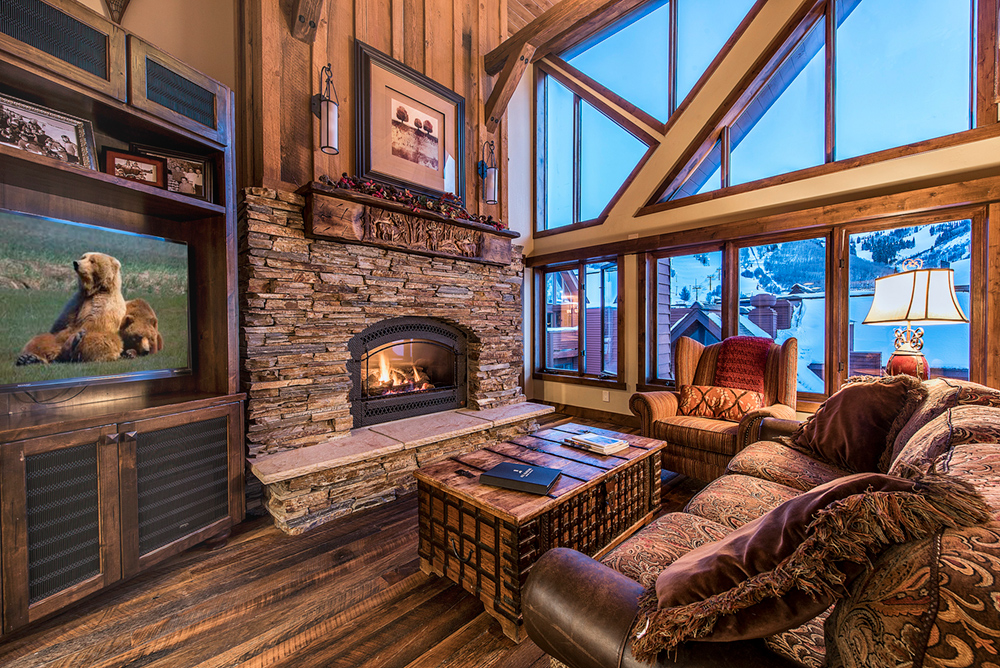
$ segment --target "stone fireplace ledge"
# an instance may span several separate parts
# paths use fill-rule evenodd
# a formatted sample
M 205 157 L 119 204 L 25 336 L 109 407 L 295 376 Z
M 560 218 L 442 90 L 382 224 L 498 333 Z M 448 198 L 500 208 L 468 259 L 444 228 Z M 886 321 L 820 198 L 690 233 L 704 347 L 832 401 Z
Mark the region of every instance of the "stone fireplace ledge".
M 535 418 L 554 412 L 554 407 L 530 402 L 521 402 L 496 408 L 483 410 L 458 409 L 385 423 L 353 430 L 349 436 L 328 442 L 250 459 L 251 469 L 262 484 L 268 485 L 381 457 L 395 453 Z

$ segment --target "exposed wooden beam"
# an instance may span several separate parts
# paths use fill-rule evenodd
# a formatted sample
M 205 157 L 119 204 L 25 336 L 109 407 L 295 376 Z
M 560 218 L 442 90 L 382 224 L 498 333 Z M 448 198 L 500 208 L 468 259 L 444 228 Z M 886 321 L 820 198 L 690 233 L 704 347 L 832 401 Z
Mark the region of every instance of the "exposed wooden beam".
M 484 56 L 484 66 L 487 74 L 494 75 L 502 71 L 510 57 L 520 55 L 523 44 L 530 44 L 537 50 L 544 47 L 555 40 L 565 32 L 574 29 L 585 17 L 588 22 L 605 12 L 613 10 L 619 0 L 562 0 Z
M 517 86 L 535 51 L 535 47 L 528 43 L 523 43 L 520 52 L 516 58 L 509 58 L 503 70 L 495 83 L 493 90 L 485 105 L 486 131 L 493 134 L 497 129 L 504 112 Z
M 580 20 L 570 28 L 563 32 L 536 51 L 534 58 L 536 61 L 550 54 L 559 54 L 605 28 L 625 16 L 649 0 L 620 0 L 610 5 L 603 7 L 590 15 L 584 20 Z
M 292 10 L 291 23 L 292 36 L 308 44 L 312 44 L 315 40 L 317 28 L 324 0 L 295 0 Z

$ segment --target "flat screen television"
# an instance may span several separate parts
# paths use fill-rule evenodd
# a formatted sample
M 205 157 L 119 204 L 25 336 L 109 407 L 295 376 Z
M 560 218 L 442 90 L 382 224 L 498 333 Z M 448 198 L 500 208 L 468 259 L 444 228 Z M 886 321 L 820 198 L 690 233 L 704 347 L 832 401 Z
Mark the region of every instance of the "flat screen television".
M 168 377 L 191 372 L 189 256 L 187 244 L 162 238 L 0 209 L 0 342 L 0 391 L 19 391 Z M 153 340 L 117 350 L 112 328 L 85 341 L 89 321 L 92 330 L 101 330 L 100 310 L 104 308 L 115 315 L 104 318 L 105 325 L 121 313 L 121 300 L 125 300 L 132 318 L 148 332 L 153 317 L 163 348 Z M 120 295 L 115 295 L 114 262 L 102 256 L 109 256 L 119 262 Z M 85 334 L 70 331 L 82 321 Z M 79 320 L 67 324 L 66 311 Z M 130 329 L 118 332 L 127 339 Z M 102 285 L 96 288 L 89 286 L 96 281 Z M 142 299 L 150 309 L 141 308 Z

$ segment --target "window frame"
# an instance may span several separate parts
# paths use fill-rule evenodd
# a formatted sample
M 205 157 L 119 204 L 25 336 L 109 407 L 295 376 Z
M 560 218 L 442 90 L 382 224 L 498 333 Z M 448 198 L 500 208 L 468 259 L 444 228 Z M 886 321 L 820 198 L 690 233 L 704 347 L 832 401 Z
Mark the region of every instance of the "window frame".
M 533 379 L 600 386 L 609 389 L 626 389 L 626 384 L 623 379 L 623 371 L 625 367 L 624 324 L 625 311 L 623 307 L 625 292 L 624 255 L 610 255 L 548 265 L 534 268 L 534 285 L 536 325 L 534 329 L 535 353 Z M 616 374 L 586 374 L 586 265 L 612 262 L 617 266 L 617 316 L 614 322 L 618 343 Z M 550 369 L 545 366 L 547 333 L 546 312 L 547 301 L 546 284 L 548 275 L 565 271 L 576 271 L 578 279 L 578 302 L 580 306 L 578 318 L 577 337 L 578 354 L 576 371 L 561 369 Z M 602 325 L 605 316 L 602 304 Z
M 835 43 L 836 21 L 834 15 L 836 0 L 819 0 L 813 6 L 806 6 L 798 21 L 783 35 L 776 39 L 780 44 L 769 59 L 735 89 L 733 95 L 706 124 L 699 136 L 670 171 L 636 215 L 647 215 L 718 198 L 841 171 L 900 157 L 981 140 L 1000 135 L 1000 118 L 998 114 L 1000 95 L 1000 56 L 997 49 L 1000 20 L 997 0 L 974 0 L 970 26 L 971 35 L 970 112 L 972 127 L 963 131 L 835 161 L 835 131 L 836 47 Z M 728 185 L 729 128 L 753 102 L 757 95 L 819 21 L 826 18 L 825 55 L 825 161 L 821 164 L 736 185 Z M 708 192 L 676 198 L 672 197 L 708 157 L 719 140 L 722 144 L 723 164 L 720 188 Z
M 533 146 L 534 184 L 533 238 L 540 238 L 603 224 L 624 193 L 635 179 L 659 145 L 658 140 L 601 98 L 596 96 L 573 80 L 572 76 L 586 77 L 564 62 L 556 60 L 549 62 L 545 60 L 534 63 L 533 79 L 534 93 L 533 99 L 534 111 L 533 117 L 535 141 Z M 580 126 L 582 102 L 588 103 L 614 123 L 647 147 L 645 152 L 597 217 L 580 221 L 581 197 L 581 183 L 580 160 L 582 137 Z M 546 171 L 547 149 L 547 115 L 546 82 L 550 76 L 574 94 L 573 109 L 574 160 L 573 169 L 573 223 L 547 229 L 547 194 Z M 621 107 L 635 109 L 628 103 L 595 82 L 595 89 Z

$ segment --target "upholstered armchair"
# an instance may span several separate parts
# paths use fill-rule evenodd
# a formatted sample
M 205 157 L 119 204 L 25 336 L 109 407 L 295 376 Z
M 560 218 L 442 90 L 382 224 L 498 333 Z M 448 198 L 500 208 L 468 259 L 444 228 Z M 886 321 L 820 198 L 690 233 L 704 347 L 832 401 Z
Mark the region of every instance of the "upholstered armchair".
M 642 435 L 666 441 L 661 465 L 665 469 L 710 482 L 723 474 L 729 461 L 737 452 L 758 439 L 761 422 L 766 418 L 794 419 L 796 414 L 797 360 L 797 340 L 791 337 L 782 344 L 756 337 L 733 337 L 720 343 L 705 346 L 686 336 L 677 341 L 675 360 L 675 378 L 677 390 L 637 393 L 630 398 L 630 409 L 641 421 Z M 761 395 L 752 399 L 760 404 L 734 420 L 739 413 L 728 412 L 729 420 L 703 416 L 689 410 L 692 388 L 684 391 L 684 386 L 736 388 L 739 392 L 752 390 Z M 724 368 L 718 373 L 721 356 Z

